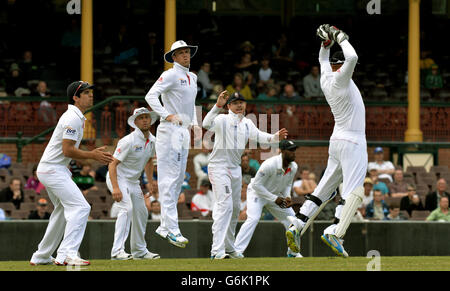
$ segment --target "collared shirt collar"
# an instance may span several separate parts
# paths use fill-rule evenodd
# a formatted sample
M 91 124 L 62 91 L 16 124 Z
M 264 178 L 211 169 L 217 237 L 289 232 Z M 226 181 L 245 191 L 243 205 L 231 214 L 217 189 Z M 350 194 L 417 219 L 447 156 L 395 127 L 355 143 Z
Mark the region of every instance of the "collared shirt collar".
M 83 113 L 79 110 L 79 108 L 73 105 L 69 104 L 68 106 L 68 110 L 70 110 L 74 112 L 78 115 L 80 119 L 84 121 L 85 119 L 86 121 L 86 118 Z
M 244 115 L 242 114 L 236 114 L 234 113 L 230 110 L 228 110 L 228 114 L 235 120 L 240 121 L 243 119 Z
M 178 70 L 182 70 L 184 72 L 189 72 L 189 68 L 187 68 L 183 66 L 176 62 L 174 62 L 174 68 Z
M 136 128 L 133 132 L 134 135 L 138 137 L 142 140 L 146 141 L 147 139 L 145 137 L 143 132 L 138 128 Z M 149 140 L 150 138 L 150 133 L 148 138 Z

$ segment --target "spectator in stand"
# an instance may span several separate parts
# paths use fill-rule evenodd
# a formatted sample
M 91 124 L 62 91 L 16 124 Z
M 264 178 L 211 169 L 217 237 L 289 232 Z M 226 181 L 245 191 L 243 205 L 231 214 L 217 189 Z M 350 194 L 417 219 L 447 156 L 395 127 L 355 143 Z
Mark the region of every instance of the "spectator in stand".
M 371 179 L 373 183 L 373 191 L 379 189 L 377 190 L 381 190 L 383 195 L 389 194 L 389 190 L 387 186 L 384 182 L 379 181 L 379 177 L 378 170 L 376 169 L 371 169 L 369 172 L 369 176 Z
M 309 99 L 312 97 L 324 97 L 324 95 L 321 89 L 320 80 L 320 74 L 319 67 L 317 66 L 312 66 L 310 73 L 303 78 L 304 94 L 305 99 Z
M 277 92 L 276 87 L 272 86 L 264 86 L 264 92 L 260 93 L 257 97 L 258 100 L 278 100 Z
M 438 65 L 434 64 L 431 67 L 431 72 L 426 75 L 425 80 L 425 88 L 429 90 L 432 97 L 437 97 L 437 94 L 439 90 L 443 88 L 443 80 L 442 76 L 439 72 L 438 69 L 439 69 Z
M 269 57 L 265 56 L 261 61 L 261 66 L 258 72 L 259 80 L 261 82 L 264 84 L 267 84 L 271 79 L 272 74 L 272 70 L 270 67 L 270 61 Z
M 373 200 L 367 205 L 366 210 L 366 218 L 368 218 L 372 220 L 384 220 L 387 216 L 389 213 L 389 208 L 385 201 L 384 200 L 384 196 L 380 190 L 374 190 L 373 193 Z
M 46 123 L 48 123 L 55 124 L 57 120 L 56 112 L 53 108 L 51 104 L 47 100 L 43 100 L 42 102 L 41 100 L 40 106 L 38 112 L 39 117 Z M 48 92 L 47 83 L 44 81 L 39 81 L 38 85 L 37 85 L 35 93 L 33 95 L 39 96 L 42 98 L 46 98 L 46 99 L 51 97 L 49 93 Z
M 209 181 L 207 167 L 208 169 L 208 162 L 209 156 L 212 150 L 212 148 L 209 143 L 205 139 L 202 143 L 202 145 L 201 152 L 194 156 L 193 160 L 194 168 L 195 173 L 197 177 L 197 189 L 199 189 L 202 182 L 203 181 Z
M 449 202 L 449 198 L 446 196 L 444 196 L 439 199 L 439 207 L 431 212 L 429 216 L 428 216 L 426 220 L 429 221 L 443 221 L 450 222 Z
M 34 80 L 39 78 L 40 72 L 39 72 L 37 64 L 33 61 L 33 54 L 31 50 L 25 50 L 23 54 L 22 60 L 19 62 L 19 66 L 23 74 L 25 80 Z
M 277 61 L 281 61 L 285 63 L 291 63 L 293 62 L 294 54 L 293 50 L 288 46 L 288 39 L 286 34 L 282 33 L 276 44 L 275 43 L 272 47 L 273 58 L 277 60 Z
M 317 186 L 317 185 L 314 181 L 310 179 L 309 174 L 310 176 L 310 171 L 308 167 L 304 166 L 299 168 L 301 169 L 299 170 L 301 179 L 294 182 L 293 186 L 294 192 L 297 196 L 303 196 L 307 194 L 311 194 Z
M 75 183 L 78 187 L 79 187 L 85 197 L 87 195 L 89 191 L 96 190 L 98 190 L 97 186 L 95 186 L 95 180 L 93 176 L 91 174 L 91 164 L 86 162 L 82 164 L 82 168 L 78 175 L 72 177 Z
M 50 218 L 50 214 L 51 213 L 47 212 L 48 203 L 46 199 L 44 198 L 40 198 L 37 203 L 36 210 L 31 212 L 28 217 L 28 219 L 41 219 L 45 220 Z
M 244 150 L 244 154 L 245 154 L 250 158 L 249 163 L 250 167 L 254 168 L 257 172 L 258 171 L 260 167 L 260 163 L 255 159 L 254 158 L 255 153 L 257 153 L 257 151 L 252 150 L 247 148 L 247 149 Z
M 244 73 L 244 77 L 246 77 L 246 73 L 244 72 L 250 72 L 255 71 L 255 66 L 259 65 L 257 60 L 252 60 L 252 56 L 251 53 L 246 52 L 248 53 L 243 53 L 241 57 L 240 62 L 235 64 L 235 68 L 239 71 Z
M 18 65 L 19 64 L 13 63 L 10 68 L 10 74 L 6 79 L 6 91 L 10 97 L 15 95 L 15 91 L 19 88 L 27 88 L 26 81 L 23 77 L 22 72 Z
M 406 220 L 406 218 L 402 216 L 400 212 L 400 208 L 394 205 L 390 205 L 389 208 L 389 213 L 386 217 L 385 220 L 393 221 Z
M 300 100 L 300 96 L 299 95 L 295 90 L 294 86 L 292 84 L 288 83 L 284 86 L 283 92 L 280 97 L 281 100 L 287 100 L 296 101 Z
M 72 176 L 74 176 L 78 175 L 82 168 L 82 162 L 80 161 L 75 160 L 71 160 L 71 162 L 69 164 L 69 168 L 72 174 Z
M 389 161 L 384 161 L 384 155 L 383 148 L 377 146 L 374 150 L 374 162 L 370 162 L 368 165 L 368 171 L 372 170 L 373 169 L 377 169 L 379 178 L 382 179 L 386 178 L 387 180 L 388 178 L 391 183 L 393 180 L 391 175 L 394 173 L 395 169 L 394 165 Z
M 29 177 L 26 183 L 25 188 L 26 189 L 30 189 L 34 190 L 38 195 L 42 189 L 45 189 L 45 186 L 41 183 L 40 182 L 37 176 L 36 170 L 37 172 L 37 168 L 36 164 L 33 168 L 32 172 L 32 176 Z
M 24 200 L 24 193 L 22 189 L 22 182 L 20 178 L 16 177 L 12 177 L 10 181 L 9 186 L 0 191 L 0 202 L 11 202 L 15 205 L 16 209 L 20 209 L 20 205 Z
M 205 90 L 207 96 L 208 96 L 213 92 L 213 88 L 214 84 L 211 81 L 209 77 L 209 75 L 211 71 L 211 67 L 210 63 L 206 62 L 203 62 L 199 71 L 198 72 L 197 77 L 198 75 L 198 82 L 202 85 L 204 90 Z
M 191 210 L 194 211 L 200 211 L 202 215 L 206 217 L 207 216 L 211 217 L 214 205 L 214 195 L 212 191 L 211 190 L 211 183 L 207 180 L 203 180 L 199 188 L 199 190 L 193 197 L 191 201 Z
M 411 215 L 413 210 L 425 210 L 420 199 L 420 198 L 416 193 L 416 189 L 414 185 L 408 185 L 407 189 L 408 193 L 408 195 L 403 197 L 400 202 L 400 210 L 406 210 L 408 213 L 410 217 Z
M 246 214 L 247 208 L 247 190 L 248 184 L 243 181 L 243 182 L 241 190 L 241 194 L 240 211 L 238 220 L 246 220 L 247 218 L 247 212 Z
M 445 179 L 441 178 L 437 181 L 436 186 L 436 191 L 427 194 L 425 201 L 425 209 L 430 211 L 434 211 L 440 204 L 439 200 L 443 197 L 448 197 L 450 200 L 450 194 L 447 190 L 447 183 Z
M 151 220 L 161 221 L 161 209 L 160 202 L 157 200 L 153 201 L 151 203 L 149 215 Z
M 234 76 L 232 84 L 228 85 L 226 89 L 230 95 L 231 96 L 234 92 L 238 92 L 247 100 L 252 100 L 253 98 L 250 87 L 249 86 L 245 84 L 243 75 L 240 73 L 235 73 Z
M 407 184 L 403 179 L 403 171 L 401 168 L 397 168 L 394 173 L 393 178 L 394 176 L 394 180 L 393 182 L 389 184 L 389 192 L 391 197 L 403 197 L 408 195 Z
M 249 184 L 251 180 L 251 179 L 255 177 L 257 171 L 254 168 L 250 167 L 250 157 L 246 154 L 244 153 L 241 158 L 242 179 L 247 184 Z
M 373 182 L 371 178 L 370 177 L 366 177 L 364 181 L 364 197 L 362 203 L 363 207 L 365 208 L 373 199 Z

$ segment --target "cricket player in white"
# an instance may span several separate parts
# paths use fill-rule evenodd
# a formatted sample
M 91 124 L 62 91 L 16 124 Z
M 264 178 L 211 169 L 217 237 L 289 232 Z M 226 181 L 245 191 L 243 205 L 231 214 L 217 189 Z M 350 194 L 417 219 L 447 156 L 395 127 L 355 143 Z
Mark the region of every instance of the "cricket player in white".
M 93 105 L 93 86 L 84 81 L 78 81 L 70 84 L 67 89 L 69 99 L 73 105 L 68 105 L 68 109 L 59 120 L 37 168 L 37 175 L 41 183 L 43 183 L 54 206 L 45 234 L 38 246 L 38 250 L 33 254 L 30 261 L 31 265 L 49 264 L 64 265 L 89 265 L 90 262 L 79 257 L 78 251 L 83 238 L 90 211 L 90 206 L 81 191 L 73 181 L 68 166 L 72 159 L 94 159 L 102 163 L 107 164 L 112 161 L 112 154 L 105 151 L 106 146 L 90 151 L 85 151 L 78 149 L 83 136 L 84 123 L 86 119 L 83 114 L 89 108 Z M 51 256 L 61 242 L 55 260 Z
M 173 68 L 163 72 L 147 94 L 145 99 L 153 110 L 161 117 L 156 136 L 156 148 L 158 179 L 158 184 L 161 206 L 161 223 L 156 233 L 177 247 L 184 248 L 189 240 L 181 234 L 178 223 L 177 202 L 181 191 L 181 187 L 184 179 L 190 143 L 190 128 L 198 126 L 195 107 L 195 100 L 197 93 L 197 77 L 194 73 L 189 72 L 190 60 L 195 54 L 198 46 L 189 46 L 184 41 L 180 40 L 173 43 L 170 51 L 164 55 L 165 62 L 174 63 Z M 163 106 L 159 100 L 161 95 Z
M 256 141 L 262 144 L 278 144 L 279 139 L 284 139 L 287 135 L 287 130 L 283 128 L 275 134 L 270 134 L 260 131 L 251 120 L 244 117 L 246 105 L 244 97 L 238 92 L 233 93 L 230 99 L 227 91 L 223 91 L 219 96 L 215 105 L 205 117 L 203 124 L 204 128 L 214 132 L 215 136 L 213 150 L 209 158 L 208 171 L 208 175 L 212 185 L 216 201 L 213 210 L 213 223 L 212 227 L 213 239 L 211 254 L 211 259 L 238 258 L 243 256 L 236 251 L 234 243 L 235 239 L 235 231 L 240 210 L 240 202 L 242 182 L 241 157 L 248 141 Z M 228 114 L 219 114 L 225 104 L 228 104 Z
M 158 116 L 155 112 L 152 112 L 145 108 L 141 107 L 134 110 L 133 115 L 128 118 L 128 124 L 135 130 L 131 133 L 119 140 L 114 155 L 114 160 L 109 165 L 109 170 L 106 177 L 107 186 L 110 191 L 115 202 L 115 206 L 118 211 L 115 227 L 114 241 L 111 256 L 111 260 L 148 259 L 158 259 L 160 256 L 147 250 L 145 238 L 145 233 L 148 217 L 148 211 L 145 205 L 144 195 L 140 186 L 140 177 L 144 169 L 148 178 L 153 176 L 153 157 L 155 154 L 155 138 L 150 132 L 150 127 L 156 120 Z M 125 253 L 125 244 L 131 227 L 131 254 Z
M 280 153 L 264 161 L 257 172 L 256 176 L 252 178 L 247 190 L 247 219 L 241 227 L 235 241 L 236 251 L 242 254 L 246 249 L 250 241 L 261 216 L 264 207 L 279 221 L 285 226 L 286 230 L 289 228 L 290 222 L 286 217 L 295 215 L 294 211 L 291 207 L 291 189 L 298 167 L 295 161 L 295 152 L 297 147 L 293 141 L 287 140 L 282 140 L 279 144 Z M 295 253 L 288 247 L 287 257 L 302 257 L 300 253 Z
M 342 31 L 328 24 L 319 26 L 316 34 L 323 40 L 319 54 L 319 60 L 321 67 L 321 88 L 331 109 L 335 122 L 334 130 L 330 139 L 328 164 L 323 176 L 315 190 L 304 203 L 296 217 L 289 217 L 293 225 L 286 233 L 288 244 L 294 252 L 300 249 L 300 236 L 314 219 L 328 201 L 334 197 L 334 191 L 343 180 L 343 185 L 341 194 L 342 200 L 336 208 L 335 219 L 332 225 L 325 229 L 321 239 L 339 256 L 347 257 L 348 255 L 343 246 L 343 238 L 354 214 L 361 203 L 364 196 L 363 182 L 366 174 L 368 161 L 367 154 L 367 147 L 365 133 L 365 107 L 359 90 L 351 78 L 358 59 L 356 52 L 348 40 L 348 36 Z M 336 42 L 342 47 L 342 52 L 336 52 L 330 60 L 329 56 L 330 48 Z

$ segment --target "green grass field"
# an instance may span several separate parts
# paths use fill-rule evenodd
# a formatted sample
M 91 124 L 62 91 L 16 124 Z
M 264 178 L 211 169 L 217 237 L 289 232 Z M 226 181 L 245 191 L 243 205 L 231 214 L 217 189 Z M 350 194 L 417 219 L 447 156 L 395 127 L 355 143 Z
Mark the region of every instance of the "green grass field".
M 346 259 L 338 257 L 319 257 L 309 258 L 298 259 L 288 258 L 247 258 L 240 260 L 227 260 L 213 261 L 209 259 L 162 259 L 150 261 L 122 261 L 100 260 L 92 260 L 90 266 L 86 267 L 81 267 L 81 271 L 348 271 L 366 271 L 370 259 L 363 257 L 351 257 Z M 429 271 L 450 271 L 450 257 L 380 257 L 381 271 L 420 271 L 424 270 Z M 0 271 L 64 271 L 75 268 L 56 266 L 30 266 L 28 261 L 0 261 Z

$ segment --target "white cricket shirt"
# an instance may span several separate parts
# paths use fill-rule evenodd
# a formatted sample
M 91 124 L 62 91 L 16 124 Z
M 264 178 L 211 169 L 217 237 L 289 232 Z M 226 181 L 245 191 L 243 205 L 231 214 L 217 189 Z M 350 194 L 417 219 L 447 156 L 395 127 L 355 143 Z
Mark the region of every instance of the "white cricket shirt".
M 392 162 L 388 161 L 384 161 L 380 164 L 376 162 L 369 162 L 368 165 L 368 171 L 369 173 L 371 169 L 384 170 L 391 170 L 395 169 L 395 168 Z M 392 182 L 393 182 L 392 176 L 388 174 L 384 173 L 385 174 L 379 174 L 378 177 L 382 179 L 389 179 L 391 183 Z
M 120 161 L 117 167 L 117 179 L 124 179 L 131 183 L 139 184 L 141 175 L 149 159 L 155 155 L 155 142 L 156 138 L 150 133 L 147 140 L 141 130 L 136 129 L 126 136 L 119 140 L 113 156 Z M 109 178 L 109 171 L 108 176 Z
M 241 163 L 241 158 L 247 143 L 249 140 L 263 144 L 277 143 L 273 134 L 260 131 L 250 119 L 246 118 L 242 115 L 234 114 L 230 109 L 228 114 L 219 114 L 221 109 L 214 105 L 203 121 L 203 128 L 215 132 L 215 138 L 213 150 L 209 157 L 209 165 L 212 166 L 239 167 Z
M 321 76 L 320 80 L 321 88 L 330 107 L 335 121 L 334 129 L 330 140 L 336 139 L 347 140 L 356 143 L 365 141 L 365 108 L 360 91 L 351 78 L 355 67 L 357 63 L 358 57 L 354 49 L 346 39 L 340 44 L 345 58 L 345 62 L 336 72 L 332 72 L 332 68 L 330 64 L 329 57 L 330 50 L 326 49 L 322 46 L 319 53 L 319 60 L 321 67 Z
M 294 161 L 289 164 L 288 168 L 285 171 L 282 166 L 282 154 L 279 154 L 268 159 L 263 162 L 256 175 L 251 181 L 248 187 L 251 190 L 260 197 L 270 201 L 274 201 L 279 197 L 291 197 L 291 190 L 294 178 L 296 174 L 298 167 Z
M 78 148 L 82 140 L 83 136 L 84 124 L 86 119 L 85 117 L 78 107 L 69 104 L 68 109 L 60 118 L 54 130 L 50 140 L 41 158 L 40 163 L 55 164 L 67 167 L 72 159 L 64 156 L 62 149 L 62 139 L 75 140 L 75 147 Z
M 175 62 L 173 68 L 163 72 L 160 77 L 155 83 L 146 95 L 145 99 L 152 109 L 161 116 L 161 121 L 165 121 L 166 117 L 171 114 L 176 114 L 180 116 L 184 124 L 198 125 L 197 120 L 195 106 L 195 101 L 197 93 L 197 76 L 187 68 Z M 159 96 L 161 96 L 163 105 L 162 106 L 159 100 Z

